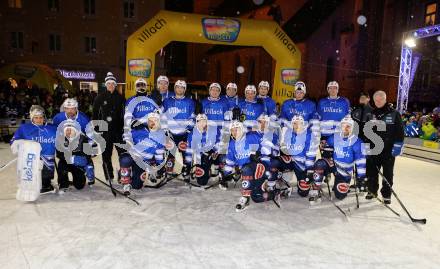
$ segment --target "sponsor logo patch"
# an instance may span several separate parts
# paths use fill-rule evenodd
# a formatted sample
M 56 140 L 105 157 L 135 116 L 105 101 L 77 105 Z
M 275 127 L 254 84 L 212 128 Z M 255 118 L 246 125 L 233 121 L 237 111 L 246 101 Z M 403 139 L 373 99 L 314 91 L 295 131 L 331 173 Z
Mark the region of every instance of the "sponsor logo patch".
M 341 193 L 347 193 L 349 188 L 349 184 L 345 183 L 341 183 L 337 184 L 337 190 Z
M 129 74 L 133 76 L 140 77 L 149 78 L 151 73 L 151 69 L 152 63 L 150 59 L 132 59 L 128 61 Z
M 205 172 L 204 171 L 201 167 L 197 167 L 196 166 L 195 171 L 194 173 L 195 177 L 200 177 L 204 176 Z
M 260 163 L 259 162 L 256 166 L 256 170 L 254 175 L 256 180 L 260 178 L 264 175 L 265 169 L 264 165 Z
M 245 189 L 249 188 L 250 186 L 250 181 L 245 180 L 243 181 L 242 182 L 242 188 Z
M 286 155 L 282 155 L 281 158 L 282 159 L 284 163 L 290 163 L 292 160 L 291 156 Z
M 306 181 L 302 180 L 301 179 L 298 183 L 298 187 L 299 189 L 304 191 L 309 190 L 310 186 Z
M 234 19 L 212 18 L 202 18 L 202 26 L 205 38 L 216 41 L 227 42 L 234 42 L 238 37 L 240 30 L 241 25 L 239 20 Z

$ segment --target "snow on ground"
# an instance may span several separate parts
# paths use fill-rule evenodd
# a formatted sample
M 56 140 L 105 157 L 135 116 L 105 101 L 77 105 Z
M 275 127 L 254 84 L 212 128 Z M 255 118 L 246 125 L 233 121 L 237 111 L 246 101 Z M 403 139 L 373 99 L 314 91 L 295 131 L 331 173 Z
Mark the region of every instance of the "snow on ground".
M 440 194 L 440 166 L 399 156 L 396 162 L 395 190 L 414 217 L 427 217 L 427 225 L 412 224 L 394 198 L 392 206 L 403 216 L 398 218 L 376 201 L 361 200 L 360 209 L 355 209 L 355 198 L 353 193 L 346 200 L 337 202 L 345 210 L 351 207 L 349 221 L 329 202 L 324 200 L 321 204 L 311 208 L 307 200 L 294 195 L 289 200 L 283 200 L 281 211 L 273 203 L 253 204 L 243 213 L 236 213 L 234 207 L 240 196 L 238 187 L 225 192 L 215 188 L 205 191 L 189 188 L 178 181 L 172 181 L 160 189 L 146 189 L 135 195 L 142 206 L 138 206 L 124 197 L 115 198 L 106 187 L 97 182 L 94 187 L 78 191 L 74 190 L 63 195 L 53 194 L 43 195 L 36 203 L 23 203 L 15 200 L 16 183 L 15 178 L 15 164 L 0 173 L 0 268 L 215 268 L 438 268 L 440 249 Z M 0 166 L 13 158 L 7 144 L 0 144 Z M 103 178 L 99 156 L 95 160 L 98 178 Z

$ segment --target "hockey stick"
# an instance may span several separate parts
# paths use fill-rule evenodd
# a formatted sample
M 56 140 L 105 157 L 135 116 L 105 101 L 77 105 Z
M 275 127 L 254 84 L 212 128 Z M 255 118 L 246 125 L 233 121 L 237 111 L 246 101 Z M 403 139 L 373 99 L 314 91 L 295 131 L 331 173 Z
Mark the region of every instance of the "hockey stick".
M 14 158 L 14 159 L 5 164 L 0 167 L 0 173 L 2 171 L 18 159 L 16 158 Z
M 397 216 L 400 217 L 400 214 L 393 209 L 387 204 L 385 204 L 385 202 L 376 195 L 374 193 L 368 192 L 369 194 L 373 195 L 374 198 L 387 208 Z
M 107 179 L 108 177 L 109 186 L 113 195 L 115 196 L 113 197 L 116 197 L 116 193 L 114 188 L 112 184 L 112 178 L 111 180 L 110 176 L 106 162 L 103 159 L 104 172 L 106 176 Z
M 352 178 L 354 179 L 355 194 L 356 198 L 356 208 L 359 209 L 359 197 L 357 184 L 356 171 L 354 166 Z
M 117 193 L 127 198 L 135 203 L 139 206 L 140 204 L 138 201 L 129 196 L 124 194 L 124 193 L 117 189 L 114 189 L 111 185 L 106 183 L 105 181 L 101 180 L 95 176 L 94 178 L 101 183 L 106 186 L 112 189 L 112 193 L 115 192 L 115 194 Z M 111 182 L 110 179 L 109 182 Z
M 348 216 L 346 212 L 331 199 L 330 198 L 330 197 L 324 194 L 324 191 L 323 193 L 320 187 L 319 190 L 319 191 L 322 196 L 323 196 L 333 204 L 348 220 Z
M 408 216 L 411 220 L 413 222 L 417 223 L 426 224 L 427 221 L 426 218 L 421 219 L 417 219 L 413 218 L 404 205 L 401 201 L 398 196 L 393 189 L 390 183 L 389 182 L 380 170 L 379 167 L 376 166 L 376 168 L 378 172 L 382 177 L 383 181 L 388 185 L 392 193 L 395 197 Z

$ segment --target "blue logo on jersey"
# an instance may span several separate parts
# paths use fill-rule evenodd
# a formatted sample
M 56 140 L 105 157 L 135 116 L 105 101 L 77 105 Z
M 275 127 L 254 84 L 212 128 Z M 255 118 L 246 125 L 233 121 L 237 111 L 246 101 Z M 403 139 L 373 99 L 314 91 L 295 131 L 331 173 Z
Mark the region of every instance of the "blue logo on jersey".
M 24 177 L 21 179 L 28 181 L 32 181 L 33 177 L 33 166 L 36 155 L 32 153 L 28 153 L 28 156 L 27 154 L 24 170 Z

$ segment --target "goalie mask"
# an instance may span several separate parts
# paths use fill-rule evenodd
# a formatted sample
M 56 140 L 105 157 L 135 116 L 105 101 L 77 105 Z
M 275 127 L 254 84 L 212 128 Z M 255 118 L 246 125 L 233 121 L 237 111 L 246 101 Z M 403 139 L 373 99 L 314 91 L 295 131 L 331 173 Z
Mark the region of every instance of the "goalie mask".
M 146 81 L 142 78 L 138 78 L 135 83 L 136 92 L 141 94 L 145 94 L 147 91 L 147 85 Z
M 39 125 L 43 125 L 44 123 L 45 118 L 45 114 L 44 110 L 41 106 L 37 105 L 32 105 L 29 112 L 30 116 L 30 119 L 33 124 Z

